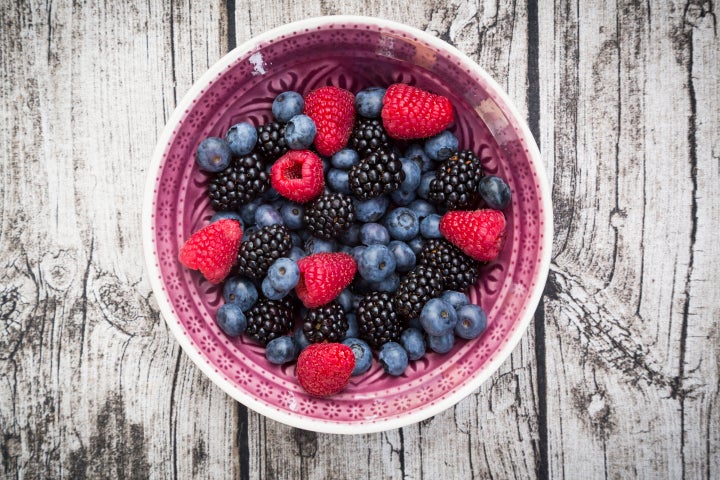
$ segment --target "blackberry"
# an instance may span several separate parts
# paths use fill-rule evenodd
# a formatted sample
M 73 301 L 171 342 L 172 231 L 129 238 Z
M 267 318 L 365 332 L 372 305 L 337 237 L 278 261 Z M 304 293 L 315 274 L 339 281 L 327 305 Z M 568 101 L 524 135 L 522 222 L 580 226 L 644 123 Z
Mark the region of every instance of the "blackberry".
M 257 152 L 234 158 L 230 165 L 226 169 L 214 174 L 209 183 L 207 192 L 213 208 L 217 211 L 237 211 L 242 206 L 261 196 L 269 189 L 270 184 L 265 159 Z
M 266 298 L 260 298 L 249 310 L 245 312 L 247 323 L 246 334 L 263 346 L 273 339 L 289 333 L 294 328 L 294 304 L 287 298 L 277 301 L 270 300 Z
M 293 246 L 289 230 L 284 225 L 274 224 L 262 228 L 250 234 L 246 240 L 241 243 L 238 253 L 238 261 L 237 270 L 239 275 L 255 280 L 260 280 L 265 277 L 269 268 L 277 259 L 288 255 Z
M 397 153 L 387 146 L 383 146 L 367 156 L 361 159 L 359 163 L 351 168 L 348 176 L 350 189 L 358 199 L 365 200 L 398 190 L 405 177 L 402 168 L 402 164 Z
M 343 309 L 339 304 L 334 302 L 314 309 L 309 309 L 303 321 L 302 329 L 307 339 L 312 343 L 319 343 L 324 341 L 333 342 L 339 342 L 345 335 L 349 327 L 347 319 Z
M 359 337 L 367 342 L 371 348 L 378 350 L 386 343 L 391 341 L 398 342 L 402 329 L 402 323 L 393 306 L 393 299 L 392 295 L 384 292 L 372 292 L 364 297 L 360 302 L 356 310 L 356 318 L 358 323 L 359 333 Z
M 435 173 L 435 177 L 430 183 L 428 199 L 435 204 L 444 206 L 451 210 L 472 208 L 480 198 L 478 189 L 480 181 L 484 174 L 482 164 L 476 155 L 470 151 L 465 150 L 454 155 L 440 165 Z
M 257 130 L 258 134 L 257 146 L 265 157 L 272 162 L 278 159 L 289 150 L 285 140 L 284 133 L 285 126 L 276 122 L 272 122 L 267 124 L 259 126 Z
M 349 141 L 348 147 L 358 152 L 360 158 L 364 158 L 388 143 L 389 138 L 387 135 L 380 119 L 369 119 L 359 117 L 356 122 Z
M 440 270 L 445 282 L 444 289 L 449 290 L 464 291 L 478 280 L 480 263 L 468 256 L 451 243 L 444 239 L 430 239 L 424 245 L 418 256 L 418 265 L 423 265 L 434 266 Z
M 355 220 L 355 211 L 353 202 L 349 196 L 339 193 L 325 193 L 305 207 L 304 216 L 307 232 L 316 237 L 324 239 L 330 239 L 338 236 L 344 232 L 352 225 Z
M 433 298 L 440 296 L 444 287 L 444 282 L 441 271 L 432 266 L 422 265 L 417 267 L 400 280 L 400 284 L 394 296 L 394 307 L 399 317 L 406 320 L 418 318 L 426 302 Z

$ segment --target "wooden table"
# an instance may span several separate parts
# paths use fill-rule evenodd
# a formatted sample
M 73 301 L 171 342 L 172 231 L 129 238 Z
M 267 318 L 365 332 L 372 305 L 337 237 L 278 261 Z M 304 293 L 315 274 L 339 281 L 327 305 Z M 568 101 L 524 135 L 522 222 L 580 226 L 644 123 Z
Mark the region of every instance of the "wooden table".
M 450 479 L 473 478 L 720 478 L 720 257 L 717 248 L 720 228 L 720 44 L 712 1 L 442 1 L 252 2 L 237 0 L 206 2 L 118 1 L 114 2 L 0 2 L 0 146 L 1 171 L 0 258 L 0 475 L 9 478 L 357 478 Z M 190 362 L 162 321 L 143 266 L 140 220 L 142 194 L 152 147 L 178 100 L 210 65 L 242 41 L 283 23 L 311 16 L 342 13 L 367 14 L 401 21 L 433 33 L 473 57 L 507 90 L 537 138 L 551 179 L 555 219 L 553 259 L 545 294 L 528 334 L 492 379 L 456 407 L 418 424 L 381 434 L 337 436 L 295 430 L 252 412 L 218 389 Z

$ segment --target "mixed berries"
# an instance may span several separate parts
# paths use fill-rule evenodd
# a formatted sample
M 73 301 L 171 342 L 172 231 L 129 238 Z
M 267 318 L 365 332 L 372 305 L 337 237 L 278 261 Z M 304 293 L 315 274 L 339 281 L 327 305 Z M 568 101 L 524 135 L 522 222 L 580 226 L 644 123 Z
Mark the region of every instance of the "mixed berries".
M 180 263 L 199 272 L 211 283 L 223 283 L 223 303 L 216 312 L 217 325 L 231 338 L 243 335 L 264 346 L 267 361 L 278 365 L 295 362 L 298 382 L 309 394 L 322 397 L 339 393 L 353 376 L 364 375 L 375 361 L 391 376 L 402 376 L 408 365 L 429 353 L 448 353 L 457 339 L 476 339 L 487 327 L 487 314 L 464 293 L 481 275 L 482 265 L 497 258 L 503 247 L 507 230 L 503 210 L 510 204 L 511 190 L 500 177 L 487 175 L 477 153 L 461 149 L 462 142 L 448 129 L 454 121 L 454 110 L 448 98 L 412 86 L 396 83 L 387 87 L 371 87 L 355 93 L 335 86 L 322 87 L 304 94 L 288 90 L 275 97 L 271 108 L 274 121 L 257 126 L 245 121 L 232 126 L 223 138 L 209 137 L 196 148 L 196 165 L 208 175 L 207 194 L 215 211 L 210 224 L 193 234 L 180 251 Z

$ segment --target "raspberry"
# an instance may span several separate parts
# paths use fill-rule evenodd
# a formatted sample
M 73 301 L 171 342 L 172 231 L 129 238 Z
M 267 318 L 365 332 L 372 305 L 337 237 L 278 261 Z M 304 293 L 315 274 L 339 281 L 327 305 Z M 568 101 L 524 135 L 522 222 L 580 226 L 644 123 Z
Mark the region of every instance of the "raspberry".
M 506 219 L 501 211 L 489 209 L 469 211 L 450 211 L 441 218 L 439 225 L 440 232 L 447 240 L 459 248 L 467 255 L 481 262 L 488 262 L 494 260 L 499 254 L 504 244 L 506 233 Z
M 393 84 L 387 90 L 383 100 L 383 106 L 381 114 L 385 129 L 389 136 L 398 139 L 406 140 L 424 138 L 438 134 L 447 128 L 452 123 L 454 116 L 452 105 L 446 97 L 434 94 L 418 88 L 403 84 Z
M 292 150 L 280 157 L 273 165 L 270 172 L 272 186 L 284 197 L 299 203 L 307 202 L 319 196 L 324 188 L 324 180 L 322 160 L 315 154 L 308 150 Z
M 317 131 L 314 143 L 319 154 L 325 156 L 330 156 L 345 147 L 352 132 L 355 118 L 354 95 L 349 91 L 333 86 L 317 88 L 306 95 L 304 113 L 312 119 L 315 123 Z
M 338 393 L 344 389 L 348 382 L 355 365 L 355 356 L 351 348 L 343 344 L 337 343 L 320 343 L 310 345 L 301 352 L 297 362 L 296 375 L 301 386 L 311 395 L 321 397 L 328 396 Z
M 300 272 L 300 278 L 295 288 L 298 297 L 307 308 L 315 308 L 327 304 L 337 297 L 343 289 L 347 287 L 352 281 L 357 269 L 354 259 L 346 253 L 337 252 L 335 253 L 322 253 L 310 255 L 299 260 L 298 265 Z
M 240 223 L 235 220 L 225 219 L 210 224 L 193 234 L 182 247 L 179 254 L 179 261 L 188 268 L 199 269 L 208 281 L 213 284 L 218 284 L 228 275 L 236 260 L 242 234 Z

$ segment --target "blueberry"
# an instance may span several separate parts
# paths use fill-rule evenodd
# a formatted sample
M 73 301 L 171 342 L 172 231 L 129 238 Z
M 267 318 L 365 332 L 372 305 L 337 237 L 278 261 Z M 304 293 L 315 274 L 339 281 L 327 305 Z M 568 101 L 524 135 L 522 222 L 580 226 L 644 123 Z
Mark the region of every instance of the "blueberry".
M 390 250 L 393 254 L 396 260 L 396 271 L 401 273 L 408 272 L 414 268 L 416 264 L 416 255 L 407 243 L 395 240 L 390 242 L 388 246 Z
M 428 200 L 429 196 L 429 192 L 430 186 L 431 181 L 435 179 L 435 171 L 430 171 L 423 174 L 421 178 L 421 182 L 416 191 L 417 196 L 423 199 Z
M 439 224 L 441 216 L 437 214 L 430 214 L 420 222 L 420 232 L 422 236 L 428 239 L 438 238 L 442 238 L 442 235 L 439 230 Z
M 383 104 L 383 98 L 387 89 L 380 87 L 370 87 L 358 92 L 355 97 L 355 107 L 358 114 L 367 118 L 379 118 Z
M 409 204 L 409 208 L 415 212 L 421 222 L 425 217 L 431 214 L 436 213 L 435 207 L 427 201 L 422 199 L 417 199 Z
M 338 251 L 342 253 L 345 253 L 352 256 L 353 248 L 355 248 L 347 245 L 341 244 L 339 247 Z
M 345 245 L 352 246 L 357 246 L 360 242 L 360 233 L 361 225 L 356 223 L 351 225 L 348 229 L 341 233 L 339 237 L 338 236 L 339 241 Z
M 303 350 L 310 345 L 309 341 L 306 337 L 302 328 L 300 327 L 294 331 L 293 338 L 297 348 L 298 353 Z
M 261 290 L 264 296 L 271 300 L 280 300 L 289 294 L 289 290 L 279 290 L 274 288 L 270 282 L 269 278 L 267 277 L 262 280 L 261 286 Z
M 261 228 L 275 224 L 283 224 L 283 220 L 281 214 L 272 206 L 267 204 L 263 204 L 258 207 L 255 213 L 255 224 L 260 228 Z
M 296 262 L 307 255 L 305 251 L 301 248 L 297 246 L 294 246 L 291 250 L 288 256 L 288 258 Z
M 408 328 L 401 333 L 400 343 L 407 352 L 409 360 L 417 360 L 425 355 L 426 347 L 422 332 L 419 329 L 413 328 Z
M 387 229 L 381 224 L 371 222 L 363 225 L 360 229 L 360 241 L 365 245 L 381 244 L 386 246 L 390 241 L 390 235 Z
M 297 352 L 297 346 L 291 337 L 286 335 L 275 338 L 269 342 L 267 344 L 265 348 L 265 355 L 268 361 L 271 363 L 279 365 L 293 361 Z
M 291 202 L 284 202 L 279 211 L 283 224 L 292 230 L 298 230 L 304 227 L 303 214 L 304 216 L 304 206 Z
M 326 240 L 314 237 L 309 237 L 305 242 L 305 250 L 308 254 L 308 255 L 320 253 L 330 253 L 336 251 L 337 247 L 337 242 L 334 240 Z
M 454 308 L 447 302 L 439 298 L 435 298 L 428 301 L 423 308 L 420 315 L 420 322 L 424 330 L 430 335 L 443 335 L 454 330 L 457 320 L 457 315 Z
M 317 131 L 314 121 L 306 115 L 300 114 L 291 118 L 285 127 L 284 136 L 287 146 L 291 149 L 296 150 L 307 149 L 314 141 Z
M 458 291 L 449 290 L 444 292 L 440 298 L 448 303 L 457 311 L 457 309 L 465 305 L 469 304 L 469 299 L 466 294 Z
M 240 222 L 241 228 L 245 228 L 241 216 L 237 212 L 229 211 L 221 211 L 223 212 L 218 212 L 213 215 L 210 220 L 210 224 L 220 220 L 227 219 L 231 219 Z
M 421 176 L 422 174 L 420 166 L 413 160 L 406 158 L 401 158 L 402 167 L 405 177 L 400 186 L 400 190 L 407 192 L 411 192 L 417 189 L 420 184 Z
M 422 146 L 418 144 L 411 144 L 406 150 L 404 156 L 417 163 L 420 168 L 422 173 L 425 173 L 435 168 L 432 161 L 426 154 Z
M 231 303 L 226 303 L 219 308 L 216 315 L 217 322 L 221 329 L 229 336 L 235 337 L 241 335 L 245 330 L 247 326 L 247 321 L 245 315 L 238 305 Z
M 424 148 L 425 152 L 430 159 L 437 161 L 442 161 L 446 160 L 456 153 L 459 145 L 458 140 L 453 134 L 446 130 L 437 135 L 426 140 Z
M 304 108 L 304 102 L 303 98 L 299 93 L 292 91 L 286 91 L 279 94 L 274 100 L 271 107 L 272 113 L 275 119 L 280 123 L 285 123 L 291 120 L 293 117 L 302 113 Z
M 329 160 L 324 157 L 321 157 L 321 160 L 323 168 L 323 173 L 325 176 L 331 167 L 331 164 Z
M 393 273 L 384 279 L 378 282 L 370 282 L 370 288 L 372 291 L 393 293 L 398 289 L 400 283 L 400 279 L 398 273 Z
M 348 148 L 344 148 L 334 154 L 331 158 L 331 162 L 332 166 L 339 169 L 348 170 L 353 166 L 359 163 L 359 155 L 357 151 Z
M 354 247 L 352 252 L 351 254 L 356 263 L 359 262 L 360 259 L 363 253 L 367 247 L 363 245 L 359 245 L 359 246 Z
M 361 222 L 377 222 L 385 213 L 389 204 L 389 199 L 385 196 L 381 196 L 362 201 L 354 200 L 356 219 Z
M 267 277 L 271 286 L 278 291 L 289 291 L 295 287 L 298 282 L 300 274 L 298 266 L 296 262 L 288 258 L 279 258 L 272 264 L 268 270 Z
M 392 192 L 390 196 L 391 200 L 396 204 L 400 206 L 407 206 L 418 197 L 415 191 L 395 190 L 397 191 Z
M 233 303 L 238 305 L 242 311 L 247 311 L 254 305 L 258 298 L 258 293 L 254 284 L 248 279 L 241 277 L 230 277 L 225 282 L 223 288 L 223 296 L 226 303 Z
M 353 309 L 352 305 L 353 295 L 349 289 L 345 289 L 336 297 L 335 301 L 343 308 L 344 312 L 348 313 Z
M 454 345 L 455 338 L 454 334 L 451 332 L 439 336 L 427 335 L 427 343 L 431 350 L 437 353 L 442 354 L 448 353 Z
M 399 207 L 389 213 L 386 217 L 385 224 L 392 238 L 405 241 L 414 238 L 418 234 L 420 226 L 417 216 L 413 211 L 405 207 Z
M 399 344 L 395 342 L 387 342 L 382 347 L 379 353 L 379 361 L 385 372 L 393 376 L 398 376 L 403 374 L 408 364 L 408 355 L 404 348 Z
M 415 317 L 407 321 L 407 326 L 410 328 L 414 328 L 418 330 L 422 331 L 422 326 L 420 323 L 419 318 Z
M 355 357 L 355 366 L 351 374 L 353 377 L 364 373 L 370 369 L 372 362 L 372 351 L 366 342 L 358 338 L 349 337 L 342 341 L 342 344 L 346 345 L 352 350 Z
M 262 203 L 262 199 L 257 199 L 242 206 L 240 210 L 240 214 L 242 219 L 248 226 L 255 223 L 255 213 L 258 208 Z
M 485 176 L 480 180 L 478 190 L 481 196 L 489 208 L 500 210 L 504 209 L 510 204 L 511 198 L 511 192 L 504 180 L 496 176 Z
M 346 194 L 350 194 L 349 180 L 348 171 L 334 168 L 330 168 L 327 173 L 327 183 L 331 189 L 336 192 Z
M 407 242 L 408 245 L 415 254 L 417 257 L 421 251 L 425 242 L 425 240 L 422 236 L 418 236 L 408 241 Z
M 345 338 L 357 337 L 359 334 L 359 328 L 355 313 L 346 313 L 346 319 L 348 324 L 348 328 L 345 334 Z
M 299 233 L 295 231 L 291 231 L 290 234 L 291 241 L 293 246 L 302 248 L 303 246 L 303 241 Z
M 457 311 L 458 320 L 454 330 L 459 337 L 466 339 L 473 339 L 479 336 L 484 331 L 487 326 L 487 317 L 482 308 L 477 305 L 472 304 L 468 304 L 460 307 Z
M 271 186 L 263 195 L 262 198 L 268 202 L 272 202 L 281 198 L 280 194 L 279 193 L 275 188 Z
M 200 169 L 204 171 L 213 173 L 221 171 L 228 167 L 232 159 L 232 153 L 230 147 L 226 141 L 217 137 L 208 137 L 200 143 L 197 149 L 195 157 L 196 162 Z
M 386 278 L 394 272 L 396 267 L 396 261 L 394 256 L 385 245 L 376 244 L 366 247 L 360 256 L 358 263 L 358 271 L 363 278 L 370 282 L 378 282 Z
M 246 122 L 242 122 L 232 126 L 227 132 L 225 138 L 228 143 L 233 154 L 237 156 L 243 156 L 249 154 L 254 148 L 256 144 L 258 136 L 257 131 L 252 124 Z

